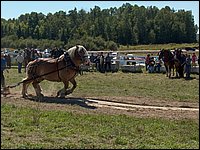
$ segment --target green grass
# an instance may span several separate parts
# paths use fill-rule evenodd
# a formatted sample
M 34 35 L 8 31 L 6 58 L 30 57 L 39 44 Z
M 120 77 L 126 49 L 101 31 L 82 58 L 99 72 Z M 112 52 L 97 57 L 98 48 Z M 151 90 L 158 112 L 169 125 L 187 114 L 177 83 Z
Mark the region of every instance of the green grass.
M 187 81 L 183 79 L 169 79 L 163 74 L 159 74 L 137 73 L 125 73 L 119 72 L 117 73 L 110 73 L 106 74 L 94 73 L 88 73 L 82 76 L 78 76 L 77 80 L 78 86 L 74 93 L 78 95 L 84 94 L 90 96 L 130 96 L 143 97 L 147 97 L 155 99 L 166 99 L 170 101 L 182 101 L 199 102 L 199 81 L 194 79 L 194 80 Z M 197 76 L 196 74 L 191 76 Z
M 175 149 L 199 149 L 199 126 L 194 120 L 171 120 L 147 118 L 138 118 L 122 115 L 80 114 L 63 111 L 50 110 L 48 111 L 41 110 L 40 121 L 39 125 L 34 123 L 32 118 L 34 110 L 28 107 L 24 108 L 9 104 L 1 104 L 1 148 L 34 149 L 41 148 L 45 149 L 60 148 L 82 149 L 87 148 L 92 149 L 96 148 L 97 149 L 111 148 L 120 149 L 126 148 L 135 149 L 160 149 L 164 148 Z
M 199 125 L 196 120 L 190 120 L 186 119 L 180 120 L 174 120 L 154 118 L 140 118 L 123 115 L 111 115 L 87 113 L 82 114 L 68 111 L 68 109 L 64 110 L 46 110 L 35 108 L 28 106 L 26 107 L 14 104 L 2 103 L 1 106 L 1 148 L 4 149 L 8 148 L 31 149 L 44 148 L 42 149 L 62 148 L 81 149 L 85 148 L 94 149 L 92 148 L 101 149 L 109 148 L 120 149 L 126 148 L 135 149 L 160 149 L 164 148 L 179 149 L 199 149 Z M 73 95 L 78 97 L 91 96 L 125 96 L 148 97 L 154 99 L 164 99 L 170 101 L 178 101 L 199 102 L 199 80 L 169 79 L 163 74 L 133 73 L 123 73 L 120 71 L 116 73 L 108 73 L 104 74 L 96 72 L 85 72 L 82 76 L 78 75 L 76 78 L 78 85 L 73 94 Z M 6 81 L 7 85 L 12 85 L 20 81 L 25 77 L 25 73 L 19 74 L 17 72 L 17 68 L 13 69 L 9 69 L 9 73 L 5 72 Z M 44 94 L 46 93 L 55 95 L 58 90 L 63 87 L 62 83 L 43 81 L 41 84 Z M 21 85 L 13 89 L 13 91 L 21 93 Z M 29 92 L 35 94 L 33 88 L 30 85 Z M 198 75 L 193 74 L 192 77 L 197 77 Z M 83 109 L 87 108 L 79 108 Z
M 178 44 L 174 43 L 171 43 L 167 44 L 158 44 L 144 45 L 128 46 L 129 47 L 121 45 L 120 46 L 119 50 L 153 50 L 168 49 L 180 48 L 191 47 L 195 47 L 199 46 L 199 43 L 188 43 Z
M 133 73 L 123 73 L 120 71 L 116 73 L 107 73 L 103 74 L 98 72 L 84 72 L 83 76 L 77 75 L 76 80 L 78 85 L 72 95 L 79 96 L 127 96 L 146 97 L 154 99 L 163 99 L 171 101 L 182 101 L 195 102 L 199 102 L 199 80 L 195 79 L 199 76 L 192 73 L 193 80 L 177 79 L 168 79 L 165 74 Z M 63 83 L 52 82 L 48 81 L 44 81 L 40 83 L 44 93 L 51 93 L 52 95 L 56 95 L 56 93 L 59 89 L 63 88 Z M 24 71 L 22 74 L 18 74 L 16 69 L 9 69 L 9 73 L 5 73 L 7 85 L 12 85 L 22 80 L 25 76 Z M 21 85 L 13 89 L 21 94 Z M 33 93 L 35 95 L 32 85 L 30 85 L 28 91 Z

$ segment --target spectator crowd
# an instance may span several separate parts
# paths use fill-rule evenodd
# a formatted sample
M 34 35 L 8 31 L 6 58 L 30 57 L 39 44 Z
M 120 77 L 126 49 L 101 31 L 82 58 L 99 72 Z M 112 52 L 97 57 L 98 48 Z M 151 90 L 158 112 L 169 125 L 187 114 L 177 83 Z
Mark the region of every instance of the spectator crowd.
M 53 49 L 49 51 L 49 55 L 45 55 L 45 53 L 42 53 L 36 49 L 32 48 L 26 48 L 22 51 L 21 52 L 18 48 L 19 52 L 18 55 L 13 59 L 15 59 L 17 63 L 18 73 L 22 73 L 22 68 L 23 64 L 26 72 L 26 67 L 28 63 L 29 62 L 36 59 L 44 57 L 49 57 L 53 59 L 57 58 L 64 54 L 64 50 L 61 48 L 54 47 Z M 95 53 L 91 53 L 90 58 L 91 65 L 92 69 L 98 71 L 102 73 L 109 72 L 113 72 L 112 67 L 112 61 L 113 57 L 110 52 L 106 52 L 106 55 L 102 52 L 99 52 Z M 176 58 L 181 62 L 182 68 L 182 72 L 183 72 L 182 76 L 183 78 L 184 73 L 186 78 L 190 78 L 190 75 L 192 66 L 196 66 L 199 65 L 199 56 L 198 58 L 194 52 L 190 57 L 190 54 L 183 54 L 182 52 L 179 58 Z M 164 65 L 162 60 L 159 60 L 158 57 L 151 56 L 150 54 L 147 54 L 145 58 L 145 70 L 149 73 L 160 73 L 161 71 L 161 67 Z M 1 52 L 1 87 L 5 87 L 5 82 L 4 71 L 11 68 L 12 67 L 11 62 L 11 56 L 9 53 L 5 53 Z

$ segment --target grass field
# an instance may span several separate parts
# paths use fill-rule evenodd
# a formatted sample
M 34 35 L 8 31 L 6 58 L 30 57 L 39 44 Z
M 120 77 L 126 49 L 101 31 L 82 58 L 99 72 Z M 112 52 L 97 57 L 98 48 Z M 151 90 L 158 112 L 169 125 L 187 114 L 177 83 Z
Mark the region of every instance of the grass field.
M 92 114 L 88 113 L 84 114 L 76 112 L 70 112 L 68 109 L 64 110 L 45 110 L 32 108 L 30 102 L 30 106 L 19 106 L 14 104 L 2 103 L 1 106 L 1 149 L 10 148 L 32 149 L 41 148 L 45 149 L 50 148 L 67 148 L 80 149 L 85 148 L 94 149 L 113 148 L 118 149 L 126 148 L 135 149 L 166 149 L 199 149 L 199 124 L 195 121 L 191 119 L 176 120 L 156 118 L 141 118 L 122 115 L 118 115 Z M 164 99 L 168 101 L 175 101 L 194 102 L 199 103 L 199 84 L 198 75 L 193 74 L 192 77 L 195 78 L 191 80 L 179 79 L 169 79 L 163 74 L 133 73 L 121 73 L 123 72 L 101 74 L 97 72 L 84 72 L 83 76 L 78 75 L 76 78 L 78 85 L 73 94 L 73 95 L 78 97 L 91 96 L 118 96 L 147 97 L 155 99 Z M 63 83 L 56 83 L 47 81 L 43 81 L 41 84 L 44 94 L 50 94 L 55 95 L 58 89 L 63 87 Z M 5 73 L 7 85 L 15 84 L 25 77 L 25 73 L 19 74 L 17 73 L 17 69 L 10 69 L 9 73 Z M 78 106 L 68 106 L 74 109 L 84 110 L 88 108 L 81 108 Z M 14 88 L 15 92 L 21 92 L 21 86 Z M 35 95 L 32 87 L 30 85 L 29 92 Z
M 184 120 L 180 121 L 159 119 L 149 118 L 151 119 L 129 117 L 124 115 L 92 115 L 71 113 L 66 111 L 57 111 L 53 110 L 45 111 L 40 111 L 40 121 L 39 125 L 35 125 L 32 119 L 32 113 L 36 112 L 30 108 L 15 107 L 14 105 L 1 105 L 1 148 L 34 149 L 41 148 L 45 149 L 60 148 L 66 148 L 81 149 L 85 148 L 94 149 L 92 148 L 101 149 L 107 148 L 109 149 L 114 148 L 119 149 L 123 148 L 150 149 L 170 148 L 174 149 L 178 148 L 189 149 L 199 149 L 199 125 L 192 120 Z
M 175 101 L 180 101 L 199 102 L 199 80 L 195 80 L 200 75 L 193 74 L 190 76 L 194 78 L 193 80 L 177 79 L 168 79 L 164 74 L 160 74 L 154 73 L 155 74 L 143 73 L 123 73 L 120 71 L 116 73 L 107 73 L 103 74 L 98 72 L 85 72 L 82 76 L 78 75 L 76 79 L 78 85 L 73 94 L 77 96 L 129 96 L 144 97 L 148 97 L 158 99 L 166 99 L 170 101 L 177 100 Z M 46 93 L 53 93 L 55 96 L 57 91 L 63 87 L 63 83 L 44 81 L 40 83 L 42 88 Z M 17 69 L 10 69 L 9 73 L 5 73 L 8 85 L 12 85 L 20 81 L 25 77 L 25 73 L 19 74 L 17 73 Z M 33 88 L 30 85 L 29 91 L 35 95 Z M 21 86 L 15 88 L 16 91 L 21 91 Z

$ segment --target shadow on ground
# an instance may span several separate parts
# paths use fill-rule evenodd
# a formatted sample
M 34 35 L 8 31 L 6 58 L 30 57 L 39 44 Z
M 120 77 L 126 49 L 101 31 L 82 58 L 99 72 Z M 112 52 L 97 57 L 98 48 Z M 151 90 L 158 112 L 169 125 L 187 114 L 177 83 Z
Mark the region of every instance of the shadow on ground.
M 172 77 L 169 78 L 172 79 L 179 79 L 190 80 L 197 79 L 199 78 L 192 77 L 188 78 L 184 77 L 179 78 L 181 77 L 176 77 L 172 76 Z
M 50 103 L 61 104 L 74 105 L 78 105 L 85 108 L 91 109 L 95 109 L 98 107 L 88 105 L 87 103 L 96 103 L 91 101 L 90 101 L 84 98 L 74 97 L 59 98 L 57 97 L 44 96 L 42 99 L 39 99 L 35 96 L 29 96 L 27 99 L 32 101 L 44 103 Z

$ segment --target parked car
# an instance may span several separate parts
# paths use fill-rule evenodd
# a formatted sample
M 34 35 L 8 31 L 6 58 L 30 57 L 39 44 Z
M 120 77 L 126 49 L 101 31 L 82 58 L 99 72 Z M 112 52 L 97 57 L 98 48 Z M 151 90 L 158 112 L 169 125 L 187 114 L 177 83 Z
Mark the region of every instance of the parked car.
M 195 48 L 190 47 L 186 47 L 185 50 L 188 51 L 195 51 Z
M 51 54 L 50 51 L 50 49 L 45 49 L 42 53 L 42 57 L 45 58 L 49 58 Z
M 135 59 L 133 54 L 127 54 L 127 60 L 134 60 Z

